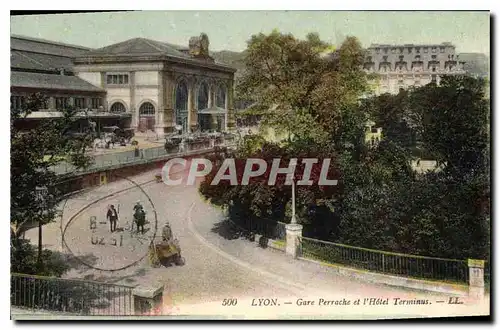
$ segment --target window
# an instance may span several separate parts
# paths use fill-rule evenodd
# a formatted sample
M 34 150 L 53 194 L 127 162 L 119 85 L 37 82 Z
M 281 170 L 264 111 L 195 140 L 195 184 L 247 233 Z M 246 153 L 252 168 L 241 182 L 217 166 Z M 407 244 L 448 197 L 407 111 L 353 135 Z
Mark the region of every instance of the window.
M 437 55 L 431 55 L 432 60 L 433 59 L 436 59 L 437 57 Z
M 208 85 L 204 82 L 202 82 L 199 86 L 198 91 L 198 95 L 197 99 L 198 103 L 198 107 L 197 105 L 198 110 L 202 110 L 208 108 L 208 98 L 209 90 Z
M 411 54 L 412 53 L 412 49 L 410 46 L 408 49 L 408 54 Z
M 63 110 L 67 108 L 68 108 L 69 104 L 69 98 L 67 97 L 56 97 L 55 100 L 56 106 L 56 110 Z
M 384 53 L 387 54 L 388 52 L 388 48 L 384 48 Z
M 432 72 L 436 72 L 436 68 L 434 65 L 432 68 Z
M 107 84 L 112 85 L 124 85 L 128 84 L 128 74 L 109 74 L 111 75 L 107 75 Z
M 383 56 L 383 62 L 387 62 L 388 58 L 388 56 Z
M 11 96 L 11 109 L 22 109 L 23 107 L 26 103 L 26 98 L 22 96 Z
M 418 80 L 416 80 L 414 84 L 416 86 L 420 86 L 420 81 Z
M 102 105 L 102 99 L 100 98 L 92 98 L 91 101 L 91 108 L 94 109 L 99 109 Z
M 404 56 L 402 54 L 400 57 L 399 55 L 399 60 L 402 61 L 404 60 Z
M 416 55 L 415 58 L 416 61 L 420 61 L 421 58 L 420 55 Z
M 402 80 L 398 80 L 398 84 L 401 85 L 405 84 L 404 83 L 404 81 Z
M 432 83 L 436 83 L 437 81 L 437 76 L 436 75 L 432 75 L 431 80 Z
M 372 57 L 371 56 L 367 56 L 366 62 L 367 61 L 368 62 L 372 62 Z
M 440 47 L 440 52 L 443 53 L 444 53 L 445 49 L 444 47 Z
M 142 104 L 139 110 L 140 117 L 141 116 L 154 116 L 155 114 L 155 109 L 153 105 L 149 102 L 146 102 Z
M 82 109 L 86 108 L 85 105 L 85 98 L 75 98 L 74 100 L 74 104 L 77 109 Z
M 416 53 L 420 53 L 420 47 L 416 47 L 416 49 L 415 47 Z
M 392 48 L 391 51 L 392 54 L 395 54 L 396 50 L 395 48 Z
M 403 54 L 404 50 L 405 49 L 401 47 L 400 49 L 399 47 L 399 53 L 402 54 Z
M 376 54 L 380 54 L 380 48 L 376 48 L 376 50 L 375 48 Z
M 432 53 L 436 53 L 437 52 L 437 48 L 436 47 L 432 47 L 432 51 L 431 49 Z
M 124 105 L 120 102 L 115 102 L 111 107 L 111 109 L 110 109 L 112 113 L 122 113 L 126 112 L 126 109 Z
M 428 48 L 426 47 L 424 47 L 424 53 L 428 53 Z

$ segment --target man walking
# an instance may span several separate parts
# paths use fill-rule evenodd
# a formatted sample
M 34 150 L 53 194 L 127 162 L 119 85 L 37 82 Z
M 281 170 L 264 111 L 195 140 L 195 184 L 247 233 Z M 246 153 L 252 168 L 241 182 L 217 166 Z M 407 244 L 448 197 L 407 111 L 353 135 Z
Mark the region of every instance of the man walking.
M 111 205 L 107 213 L 107 218 L 109 219 L 110 223 L 110 231 L 112 232 L 116 231 L 116 227 L 118 218 L 118 214 L 116 209 L 115 209 L 114 205 Z

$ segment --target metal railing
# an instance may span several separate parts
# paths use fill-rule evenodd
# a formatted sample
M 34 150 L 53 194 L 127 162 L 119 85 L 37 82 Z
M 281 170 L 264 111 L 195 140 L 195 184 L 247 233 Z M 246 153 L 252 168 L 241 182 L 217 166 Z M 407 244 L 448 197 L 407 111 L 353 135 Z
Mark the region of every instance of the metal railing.
M 89 281 L 64 279 L 58 278 L 34 275 L 18 274 L 11 274 L 11 287 L 10 294 L 11 306 L 15 307 L 85 315 L 134 315 L 133 297 L 132 293 L 133 287 Z
M 275 221 L 275 220 L 263 218 L 256 219 L 248 218 L 243 221 L 236 221 L 230 220 L 233 224 L 242 229 L 249 232 L 265 236 L 266 238 L 278 240 L 285 240 L 286 234 L 285 223 Z
M 140 149 L 106 154 L 98 155 L 94 156 L 94 162 L 86 168 L 77 170 L 74 166 L 66 162 L 62 162 L 51 168 L 56 174 L 61 175 L 72 173 L 78 174 L 108 169 L 114 166 L 127 165 L 152 161 L 164 158 L 169 156 L 182 155 L 187 155 L 193 152 L 207 151 L 212 149 L 215 147 L 230 147 L 235 143 L 232 141 L 223 141 L 211 146 L 209 143 L 203 144 L 198 143 L 194 144 L 185 144 L 185 148 L 180 148 L 176 146 L 167 151 L 164 146 Z
M 466 260 L 447 259 L 388 252 L 344 245 L 310 238 L 301 237 L 301 254 L 305 258 L 335 264 L 339 264 L 367 270 L 377 272 L 407 277 L 428 279 L 451 282 L 468 283 L 468 266 Z

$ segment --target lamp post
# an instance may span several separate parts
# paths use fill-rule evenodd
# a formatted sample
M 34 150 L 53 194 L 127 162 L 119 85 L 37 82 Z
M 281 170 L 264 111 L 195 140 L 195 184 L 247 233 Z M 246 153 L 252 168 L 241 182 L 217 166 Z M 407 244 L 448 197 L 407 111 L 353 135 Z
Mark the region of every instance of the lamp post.
M 295 185 L 294 178 L 292 178 L 292 211 L 291 224 L 297 224 L 295 210 Z
M 36 194 L 36 199 L 38 203 L 41 208 L 40 217 L 38 221 L 38 263 L 41 267 L 42 263 L 42 224 L 41 217 L 43 216 L 46 199 L 47 191 L 48 191 L 47 187 L 37 187 L 35 188 Z

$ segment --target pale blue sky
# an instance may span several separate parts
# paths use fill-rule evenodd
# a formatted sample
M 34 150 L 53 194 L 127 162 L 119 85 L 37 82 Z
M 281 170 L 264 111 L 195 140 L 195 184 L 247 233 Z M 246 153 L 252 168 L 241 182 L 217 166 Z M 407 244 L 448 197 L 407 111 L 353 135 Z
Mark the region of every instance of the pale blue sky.
M 316 11 L 144 11 L 140 12 L 96 13 L 19 16 L 11 17 L 11 33 L 46 39 L 96 48 L 136 37 L 143 37 L 187 46 L 189 38 L 204 32 L 210 37 L 210 50 L 226 50 L 241 51 L 246 48 L 246 42 L 253 33 L 269 33 L 275 28 L 283 32 L 290 32 L 301 39 L 309 32 L 318 32 L 323 40 L 334 43 L 348 35 L 355 35 L 366 46 L 372 43 L 400 44 L 405 43 L 438 43 L 449 41 L 457 46 L 457 52 L 481 52 L 489 55 L 490 25 L 488 12 L 388 12 Z

